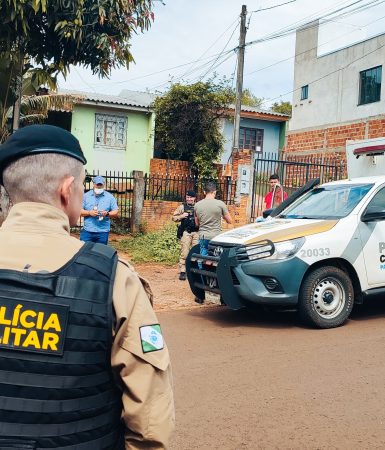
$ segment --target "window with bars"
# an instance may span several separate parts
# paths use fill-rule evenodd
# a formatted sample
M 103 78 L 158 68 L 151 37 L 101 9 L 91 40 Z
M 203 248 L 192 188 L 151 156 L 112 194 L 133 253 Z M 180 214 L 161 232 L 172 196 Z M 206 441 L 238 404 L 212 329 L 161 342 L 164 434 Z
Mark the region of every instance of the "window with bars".
M 240 127 L 239 144 L 239 149 L 247 149 L 252 150 L 256 152 L 263 152 L 263 142 L 264 130 L 262 129 Z
M 110 147 L 124 150 L 126 146 L 127 122 L 127 118 L 123 116 L 100 114 L 95 114 L 95 138 L 94 140 L 95 146 L 106 147 Z
M 365 104 L 375 102 L 380 100 L 381 90 L 382 66 L 378 66 L 373 68 L 366 70 L 360 72 L 360 83 L 359 100 L 359 104 Z
M 308 99 L 309 91 L 309 86 L 307 85 L 301 87 L 301 98 L 299 99 L 303 100 Z

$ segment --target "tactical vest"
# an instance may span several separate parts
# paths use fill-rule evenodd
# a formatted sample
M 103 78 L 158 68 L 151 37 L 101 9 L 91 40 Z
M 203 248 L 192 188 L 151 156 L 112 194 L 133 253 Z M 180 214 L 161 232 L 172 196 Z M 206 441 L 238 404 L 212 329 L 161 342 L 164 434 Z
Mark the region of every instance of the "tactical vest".
M 0 270 L 0 449 L 108 450 L 124 449 L 123 426 L 121 420 L 122 407 L 121 394 L 114 381 L 110 363 L 113 325 L 112 292 L 117 262 L 116 252 L 112 248 L 100 244 L 86 243 L 81 249 L 65 266 L 53 273 L 29 273 L 10 270 Z
M 187 231 L 189 234 L 198 230 L 198 228 L 195 224 L 194 209 L 194 205 L 189 205 L 186 203 L 183 204 L 184 210 L 185 213 L 186 211 L 189 215 L 188 217 L 181 220 L 181 224 L 182 232 L 183 235 L 183 231 Z

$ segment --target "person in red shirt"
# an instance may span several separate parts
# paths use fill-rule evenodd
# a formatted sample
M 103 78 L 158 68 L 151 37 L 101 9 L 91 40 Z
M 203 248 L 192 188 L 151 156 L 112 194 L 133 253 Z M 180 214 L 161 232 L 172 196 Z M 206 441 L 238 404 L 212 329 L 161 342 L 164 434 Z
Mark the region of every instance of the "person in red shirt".
M 264 210 L 274 208 L 276 207 L 283 201 L 287 198 L 287 193 L 283 189 L 280 183 L 279 178 L 277 174 L 272 174 L 269 178 L 270 192 L 268 192 L 264 198 Z

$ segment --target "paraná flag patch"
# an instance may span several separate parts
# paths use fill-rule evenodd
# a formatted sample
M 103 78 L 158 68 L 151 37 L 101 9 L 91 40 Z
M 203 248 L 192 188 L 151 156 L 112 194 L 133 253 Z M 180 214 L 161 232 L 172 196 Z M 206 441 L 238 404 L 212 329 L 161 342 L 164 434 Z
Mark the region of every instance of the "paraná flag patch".
M 154 325 L 144 326 L 140 327 L 140 332 L 141 342 L 143 353 L 146 353 L 161 350 L 164 348 L 164 340 L 161 331 L 160 324 L 152 324 Z

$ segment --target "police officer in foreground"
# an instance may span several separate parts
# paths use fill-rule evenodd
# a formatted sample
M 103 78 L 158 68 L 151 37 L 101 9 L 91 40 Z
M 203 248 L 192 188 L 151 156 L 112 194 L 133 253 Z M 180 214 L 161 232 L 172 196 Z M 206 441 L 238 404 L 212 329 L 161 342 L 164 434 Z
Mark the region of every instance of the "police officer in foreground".
M 174 222 L 181 223 L 178 227 L 177 235 L 180 239 L 181 243 L 181 250 L 179 264 L 180 273 L 179 276 L 179 280 L 186 280 L 186 274 L 185 261 L 191 247 L 197 244 L 199 239 L 198 228 L 195 223 L 194 211 L 194 207 L 196 199 L 196 193 L 190 189 L 186 194 L 185 202 L 179 206 L 174 212 L 172 218 Z
M 85 157 L 76 138 L 66 130 L 46 125 L 32 125 L 16 131 L 0 148 L 0 180 L 14 204 L 0 231 L 0 449 L 116 450 L 129 449 L 166 449 L 174 424 L 174 409 L 169 356 L 158 322 L 150 302 L 151 290 L 126 262 L 118 260 L 115 250 L 105 245 L 80 241 L 69 234 L 70 226 L 76 224 L 82 205 Z

